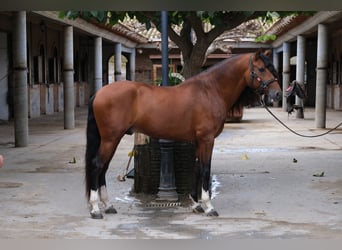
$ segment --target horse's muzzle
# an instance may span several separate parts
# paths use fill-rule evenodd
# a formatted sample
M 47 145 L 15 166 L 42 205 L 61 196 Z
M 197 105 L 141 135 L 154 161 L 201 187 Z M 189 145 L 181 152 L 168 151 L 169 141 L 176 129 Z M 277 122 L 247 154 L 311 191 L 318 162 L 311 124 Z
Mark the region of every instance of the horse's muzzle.
M 282 92 L 283 91 L 279 90 L 270 89 L 268 93 L 268 98 L 270 102 L 276 102 L 281 100 L 282 98 Z

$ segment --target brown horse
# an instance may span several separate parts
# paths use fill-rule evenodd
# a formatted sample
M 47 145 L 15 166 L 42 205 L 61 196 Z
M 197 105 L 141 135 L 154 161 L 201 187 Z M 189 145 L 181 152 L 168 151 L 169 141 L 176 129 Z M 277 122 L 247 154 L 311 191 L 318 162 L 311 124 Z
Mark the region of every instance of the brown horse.
M 137 82 L 123 81 L 110 84 L 99 90 L 89 103 L 86 155 L 86 190 L 91 208 L 91 217 L 97 219 L 104 218 L 98 206 L 101 200 L 104 204 L 106 213 L 116 213 L 115 209 L 108 202 L 105 175 L 111 160 L 122 137 L 126 134 L 140 132 L 156 138 L 190 142 L 194 143 L 196 148 L 196 167 L 194 174 L 193 189 L 190 196 L 193 202 L 193 212 L 204 212 L 210 216 L 219 216 L 210 201 L 209 186 L 212 152 L 215 138 L 221 133 L 229 109 L 239 101 L 252 101 L 246 97 L 246 93 L 252 93 L 260 99 L 260 95 L 266 94 L 270 99 L 279 100 L 282 96 L 276 72 L 269 58 L 270 51 L 263 53 L 259 51 L 255 53 L 238 55 L 223 61 L 176 86 L 170 87 L 160 87 Z M 197 196 L 197 185 L 202 181 L 202 194 L 201 199 L 206 209 L 203 209 Z

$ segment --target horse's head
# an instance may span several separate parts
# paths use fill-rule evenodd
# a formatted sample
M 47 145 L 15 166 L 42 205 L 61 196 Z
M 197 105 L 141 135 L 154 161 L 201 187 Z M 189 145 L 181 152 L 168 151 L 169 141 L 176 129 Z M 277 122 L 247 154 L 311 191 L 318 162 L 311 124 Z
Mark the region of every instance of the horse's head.
M 277 71 L 272 63 L 270 58 L 271 54 L 270 50 L 265 51 L 264 53 L 259 49 L 257 52 L 251 55 L 249 60 L 250 68 L 250 81 L 249 86 L 256 91 L 261 95 L 266 95 L 270 101 L 277 101 L 281 100 L 282 96 L 282 92 L 279 83 Z

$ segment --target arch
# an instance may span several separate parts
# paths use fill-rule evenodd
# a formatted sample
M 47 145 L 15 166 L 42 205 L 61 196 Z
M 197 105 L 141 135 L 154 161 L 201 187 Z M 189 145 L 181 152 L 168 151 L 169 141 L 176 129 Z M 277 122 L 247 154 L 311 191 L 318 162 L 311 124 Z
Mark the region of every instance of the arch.
M 107 62 L 107 76 L 108 76 L 106 80 L 110 83 L 115 81 L 115 54 L 111 54 L 108 59 Z M 121 55 L 121 79 L 123 80 L 127 79 L 126 73 L 127 71 L 128 60 L 126 56 L 125 55 Z
M 34 83 L 36 84 L 40 84 L 45 83 L 45 48 L 43 44 L 41 43 L 39 43 L 38 50 L 38 56 L 34 56 L 33 61 L 33 75 Z
M 48 65 L 48 70 L 49 82 L 52 83 L 56 83 L 59 81 L 58 76 L 59 75 L 58 72 L 58 51 L 56 46 L 53 46 L 52 51 L 52 56 L 53 57 L 49 58 Z

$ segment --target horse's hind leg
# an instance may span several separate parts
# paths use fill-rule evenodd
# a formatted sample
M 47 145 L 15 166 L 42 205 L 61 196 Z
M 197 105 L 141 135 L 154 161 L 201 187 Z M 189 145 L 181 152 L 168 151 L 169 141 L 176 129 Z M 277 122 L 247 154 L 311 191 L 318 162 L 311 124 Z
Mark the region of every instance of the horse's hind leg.
M 100 175 L 99 181 L 100 193 L 100 199 L 101 201 L 104 205 L 105 209 L 105 213 L 109 214 L 113 214 L 117 213 L 116 209 L 111 205 L 109 203 L 109 199 L 107 191 L 105 175 L 108 169 L 109 165 L 110 162 L 108 162 Z
M 101 219 L 104 217 L 103 216 L 100 211 L 99 204 L 99 195 L 98 188 L 99 186 L 98 173 L 100 170 L 100 166 L 98 158 L 98 156 L 96 156 L 93 160 L 94 169 L 93 169 L 89 175 L 90 188 L 89 197 L 89 203 L 91 207 L 90 212 L 92 218 L 95 219 Z
M 99 207 L 100 200 L 106 205 L 105 210 L 109 211 L 108 201 L 108 197 L 106 189 L 105 179 L 105 175 L 109 165 L 109 163 L 116 149 L 118 142 L 108 141 L 101 141 L 100 147 L 98 152 L 94 160 L 95 167 L 92 174 L 92 183 L 90 193 L 89 202 L 91 206 L 91 211 L 90 213 L 92 218 L 97 219 L 102 219 L 103 217 Z M 115 211 L 114 207 L 111 211 Z

